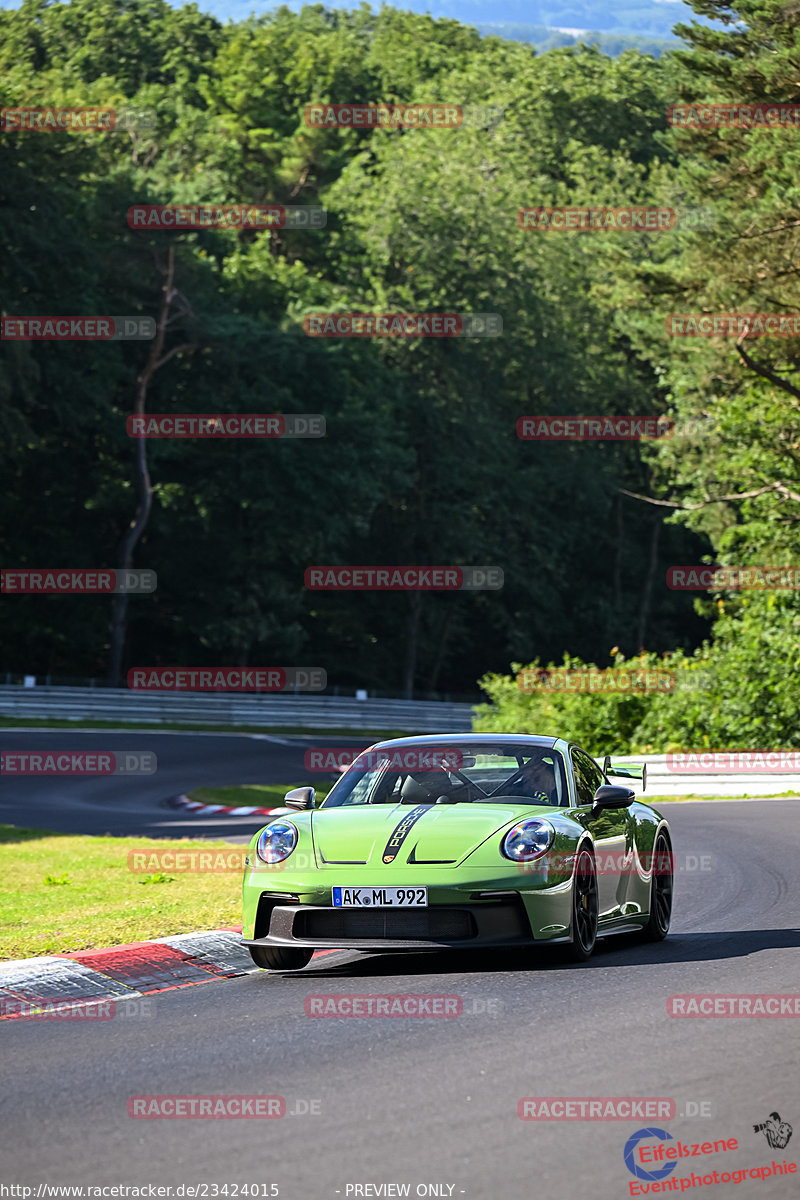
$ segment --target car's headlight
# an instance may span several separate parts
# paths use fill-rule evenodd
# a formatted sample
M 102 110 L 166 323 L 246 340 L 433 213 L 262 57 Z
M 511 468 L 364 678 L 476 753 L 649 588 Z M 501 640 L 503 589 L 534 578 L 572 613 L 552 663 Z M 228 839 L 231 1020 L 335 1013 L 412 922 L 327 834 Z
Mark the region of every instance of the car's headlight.
M 297 830 L 291 823 L 280 821 L 276 821 L 267 826 L 259 836 L 256 847 L 257 856 L 264 862 L 270 864 L 281 862 L 291 854 L 297 843 Z
M 502 843 L 502 852 L 508 858 L 516 862 L 529 861 L 545 853 L 552 844 L 555 834 L 554 827 L 546 820 L 539 818 L 531 818 L 518 823 L 507 833 Z

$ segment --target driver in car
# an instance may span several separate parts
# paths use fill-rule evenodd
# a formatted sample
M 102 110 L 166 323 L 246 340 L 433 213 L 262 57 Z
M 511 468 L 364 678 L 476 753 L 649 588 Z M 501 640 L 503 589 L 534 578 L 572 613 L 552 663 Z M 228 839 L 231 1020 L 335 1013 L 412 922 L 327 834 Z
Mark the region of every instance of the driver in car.
M 556 800 L 555 772 L 552 764 L 543 759 L 531 758 L 512 778 L 508 786 L 503 786 L 503 795 L 523 797 L 544 804 L 555 804 Z

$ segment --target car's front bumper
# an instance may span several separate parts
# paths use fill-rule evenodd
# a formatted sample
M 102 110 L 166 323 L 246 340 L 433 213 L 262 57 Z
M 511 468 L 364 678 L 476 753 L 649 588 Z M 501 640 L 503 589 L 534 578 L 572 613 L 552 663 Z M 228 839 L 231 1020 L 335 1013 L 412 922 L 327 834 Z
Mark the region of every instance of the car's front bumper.
M 244 944 L 255 946 L 291 946 L 321 948 L 331 947 L 364 950 L 413 950 L 442 947 L 461 948 L 532 945 L 535 940 L 522 898 L 516 893 L 505 893 L 478 903 L 438 904 L 423 908 L 345 908 L 298 903 L 286 903 L 284 897 L 263 895 L 260 902 L 252 937 L 243 937 Z

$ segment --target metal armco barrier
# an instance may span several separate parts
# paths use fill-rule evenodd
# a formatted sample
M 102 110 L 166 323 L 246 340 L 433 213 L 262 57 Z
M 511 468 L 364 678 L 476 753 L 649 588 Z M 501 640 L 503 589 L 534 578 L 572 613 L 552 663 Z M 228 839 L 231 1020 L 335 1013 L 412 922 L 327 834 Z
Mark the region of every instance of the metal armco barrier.
M 169 692 L 141 692 L 125 689 L 52 687 L 44 686 L 32 688 L 0 685 L 0 717 L 20 719 L 123 721 L 145 725 L 182 724 L 287 726 L 306 729 L 405 730 L 412 732 L 470 732 L 473 707 L 467 703 L 378 699 L 357 700 L 350 697 L 316 695 L 212 694 Z

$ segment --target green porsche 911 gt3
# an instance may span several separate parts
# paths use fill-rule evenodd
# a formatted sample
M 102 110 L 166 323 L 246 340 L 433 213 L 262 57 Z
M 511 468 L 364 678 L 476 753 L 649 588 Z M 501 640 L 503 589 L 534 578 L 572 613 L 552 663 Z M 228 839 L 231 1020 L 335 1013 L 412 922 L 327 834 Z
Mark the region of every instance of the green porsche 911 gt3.
M 608 783 L 609 776 L 640 780 L 646 787 L 646 767 L 604 762 L 603 767 L 578 746 L 558 737 L 460 734 L 396 739 L 376 744 L 357 757 L 317 808 L 312 787 L 302 787 L 286 794 L 286 809 L 253 837 L 248 850 L 243 885 L 243 938 L 257 966 L 283 971 L 303 968 L 317 948 L 332 947 L 370 951 L 531 946 L 564 942 L 574 960 L 588 960 L 598 936 L 631 931 L 648 940 L 661 940 L 669 930 L 672 902 L 672 844 L 667 821 L 626 786 Z

